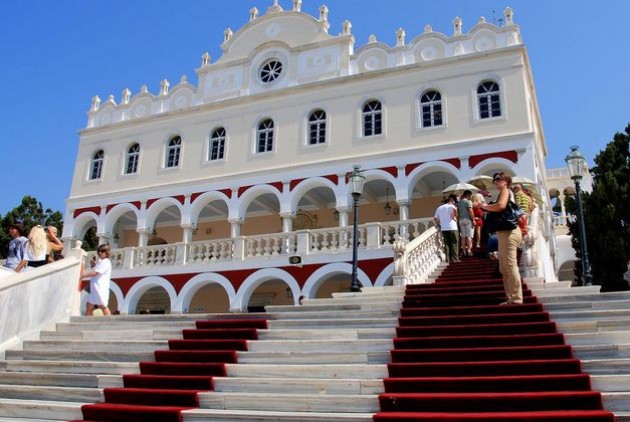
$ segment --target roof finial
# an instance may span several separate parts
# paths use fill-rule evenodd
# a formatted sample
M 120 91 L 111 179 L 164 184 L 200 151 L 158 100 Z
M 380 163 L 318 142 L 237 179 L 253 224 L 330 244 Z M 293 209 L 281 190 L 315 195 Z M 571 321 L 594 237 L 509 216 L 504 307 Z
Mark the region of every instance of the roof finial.
M 401 47 L 405 45 L 405 38 L 406 34 L 403 28 L 398 28 L 396 32 L 397 41 L 396 45 L 397 47 Z
M 486 23 L 486 18 L 483 16 L 482 16 L 478 18 L 478 22 L 476 23 L 481 24 Z
M 131 95 L 131 91 L 127 88 L 126 88 L 122 91 L 121 98 L 121 104 L 128 104 L 130 100 Z
M 268 7 L 267 9 L 267 13 L 277 13 L 283 11 L 282 7 L 279 5 L 278 0 L 274 0 L 272 6 Z
M 513 9 L 509 7 L 506 7 L 504 10 L 504 15 L 506 23 L 506 26 L 509 26 L 514 25 L 513 18 Z
M 249 20 L 250 22 L 256 19 L 259 13 L 259 11 L 256 7 L 252 7 L 249 11 L 250 15 Z
M 228 42 L 232 37 L 233 35 L 233 31 L 229 27 L 224 30 L 224 43 Z
M 368 39 L 368 43 L 375 43 L 377 42 L 377 38 L 375 34 L 371 34 Z
M 430 24 L 426 24 L 424 27 L 424 33 L 428 33 L 433 32 L 432 26 Z
M 342 24 L 343 31 L 342 34 L 345 35 L 351 35 L 352 24 L 351 23 L 349 20 L 345 20 Z
M 163 79 L 160 83 L 160 96 L 166 96 L 168 93 L 170 84 L 168 80 L 167 79 Z
M 140 89 L 141 93 L 148 93 L 148 86 L 145 84 L 143 84 Z
M 202 60 L 202 67 L 207 66 L 210 64 L 211 57 L 209 53 L 207 52 L 206 52 L 201 56 Z
M 100 97 L 97 95 L 95 95 L 92 99 L 90 110 L 91 111 L 93 112 L 98 110 L 100 105 L 101 101 Z
M 319 11 L 320 13 L 319 20 L 323 22 L 327 22 L 328 20 L 328 15 L 329 11 L 326 5 L 322 5 L 321 7 L 320 5 Z
M 294 0 L 293 3 L 293 11 L 297 11 L 297 12 L 301 11 L 302 1 L 303 0 Z
M 455 17 L 454 21 L 453 19 L 454 36 L 461 36 L 462 34 L 462 19 L 459 17 Z
M 187 76 L 184 74 L 183 74 L 180 79 L 180 83 L 187 83 Z

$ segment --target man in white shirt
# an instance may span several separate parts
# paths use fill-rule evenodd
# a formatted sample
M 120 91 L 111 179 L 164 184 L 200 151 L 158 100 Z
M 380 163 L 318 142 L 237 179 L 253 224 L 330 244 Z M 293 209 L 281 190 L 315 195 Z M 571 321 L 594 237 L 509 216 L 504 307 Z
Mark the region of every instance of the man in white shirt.
M 437 208 L 434 216 L 434 220 L 437 225 L 439 225 L 444 241 L 445 254 L 450 262 L 459 262 L 458 251 L 458 228 L 457 224 L 458 218 L 458 213 L 455 205 L 457 200 L 455 195 L 451 195 L 446 199 L 444 204 Z

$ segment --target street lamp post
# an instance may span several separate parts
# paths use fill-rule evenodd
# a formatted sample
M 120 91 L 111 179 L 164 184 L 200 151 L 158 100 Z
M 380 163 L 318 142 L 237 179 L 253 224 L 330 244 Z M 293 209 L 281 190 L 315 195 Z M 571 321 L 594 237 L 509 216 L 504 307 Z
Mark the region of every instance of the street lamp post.
M 569 170 L 570 178 L 574 181 L 576 190 L 577 207 L 579 230 L 579 239 L 581 251 L 582 276 L 578 283 L 582 286 L 588 286 L 592 284 L 592 278 L 587 248 L 587 244 L 583 209 L 580 183 L 586 171 L 587 167 L 585 158 L 578 150 L 578 146 L 571 146 L 571 153 L 565 159 Z
M 353 246 L 352 253 L 353 251 L 352 271 L 350 291 L 355 292 L 359 292 L 362 286 L 358 279 L 357 273 L 358 255 L 358 207 L 359 199 L 362 194 L 365 176 L 363 176 L 359 165 L 353 165 L 353 171 L 350 175 L 350 179 L 352 191 L 353 203 Z

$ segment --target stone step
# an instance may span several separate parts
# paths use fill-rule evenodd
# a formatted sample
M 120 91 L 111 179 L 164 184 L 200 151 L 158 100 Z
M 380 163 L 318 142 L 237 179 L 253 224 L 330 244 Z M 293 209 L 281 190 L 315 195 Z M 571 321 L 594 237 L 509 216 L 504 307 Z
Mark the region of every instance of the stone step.
M 271 329 L 306 329 L 357 328 L 379 328 L 396 327 L 398 323 L 398 318 L 344 318 L 346 319 L 330 320 L 311 319 L 293 320 L 279 320 L 269 321 L 268 324 Z
M 575 300 L 577 301 L 561 302 L 543 302 L 546 310 L 553 312 L 554 311 L 565 311 L 574 310 L 578 311 L 599 310 L 630 309 L 630 300 L 604 300 L 595 302 L 591 301 L 585 301 Z
M 598 321 L 588 320 L 560 321 L 556 321 L 558 331 L 564 333 L 591 333 L 611 331 L 626 331 L 630 325 L 630 318 L 615 319 Z
M 303 312 L 299 311 L 292 311 L 272 313 L 269 313 L 265 316 L 271 321 L 291 319 L 314 319 L 316 318 L 321 320 L 328 319 L 365 318 L 397 318 L 400 314 L 398 306 L 395 310 L 391 305 L 385 310 L 376 310 L 372 309 L 364 310 L 330 310 Z
M 286 394 L 290 393 L 301 394 L 321 394 L 362 395 L 369 394 L 371 395 L 383 393 L 384 389 L 383 381 L 379 379 L 311 379 L 287 378 L 236 378 L 226 377 L 226 378 L 214 378 L 214 387 L 216 392 L 229 392 L 270 393 Z
M 237 352 L 238 362 L 244 364 L 281 364 L 285 363 L 318 365 L 323 364 L 387 364 L 390 360 L 390 355 L 389 351 L 377 352 L 364 352 L 360 351 L 352 353 L 306 352 L 279 351 L 281 352 Z M 316 369 L 312 367 L 311 370 Z
M 564 334 L 567 343 L 573 345 L 613 344 L 630 344 L 630 331 L 619 331 L 617 332 L 606 332 L 586 333 Z
M 630 344 L 602 344 L 600 345 L 581 345 L 573 346 L 573 351 L 576 358 L 583 359 L 602 359 L 607 358 L 611 359 L 630 358 Z
M 118 330 L 122 331 L 131 330 L 137 330 L 140 326 L 144 330 L 154 329 L 152 330 L 175 329 L 179 330 L 188 329 L 194 329 L 195 325 L 193 321 L 189 322 L 167 321 L 162 322 L 158 321 L 134 322 L 118 322 L 104 319 L 99 320 L 104 317 L 94 317 L 95 321 L 90 323 L 80 322 L 60 323 L 56 324 L 56 331 L 61 332 L 67 332 L 86 331 L 90 330 L 95 331 L 106 330 L 113 331 Z
M 536 289 L 534 294 L 540 298 L 544 302 L 547 300 L 555 301 L 556 298 L 561 298 L 573 296 L 577 297 L 582 296 L 588 296 L 599 295 L 600 293 L 601 286 L 585 286 L 578 289 L 570 287 L 561 287 L 546 289 L 547 288 Z M 557 300 L 562 302 L 562 299 Z M 534 289 L 531 290 L 534 292 Z
M 239 422 L 243 421 L 258 422 L 321 422 L 325 421 L 346 422 L 372 422 L 372 412 L 368 413 L 343 413 L 315 412 L 310 410 L 299 412 L 290 412 L 247 410 L 195 409 L 182 411 L 183 418 L 183 422 L 205 422 L 209 421 L 226 422 Z
M 127 362 L 154 361 L 154 356 L 153 352 L 113 352 L 91 351 L 67 351 L 63 350 L 51 351 L 24 351 L 10 350 L 6 352 L 6 360 L 40 360 L 53 361 L 62 360 L 66 361 L 99 362 Z
M 388 370 L 386 365 L 382 364 L 345 364 L 337 363 L 316 365 L 316 371 L 311 364 L 284 364 L 230 364 L 226 365 L 227 377 L 255 378 L 289 378 L 312 379 L 381 379 L 388 376 Z
M 630 359 L 626 358 L 622 358 L 618 359 L 594 359 L 582 360 L 582 367 L 585 372 L 594 375 L 621 375 L 630 374 Z
M 11 418 L 22 418 L 28 420 L 35 420 L 39 419 L 64 421 L 82 419 L 81 403 L 63 402 L 32 400 L 0 399 L 0 418 L 8 417 Z
M 626 412 L 630 412 L 630 392 L 608 392 L 602 394 L 603 405 L 605 409 L 614 412 L 621 411 Z
M 349 292 L 336 292 L 332 293 L 332 297 L 336 299 L 351 298 L 359 297 L 367 299 L 371 299 L 375 297 L 380 298 L 391 298 L 400 297 L 404 294 L 404 290 L 400 289 L 391 290 L 373 291 Z
M 379 339 L 368 339 L 364 340 L 346 339 L 331 340 L 325 339 L 317 340 L 279 340 L 249 341 L 248 346 L 248 352 L 285 352 L 341 353 L 380 352 L 389 352 L 393 347 L 393 341 L 390 339 L 383 340 Z
M 258 335 L 260 340 L 311 340 L 318 339 L 341 340 L 368 339 L 391 339 L 395 336 L 396 332 L 395 328 L 389 327 L 387 328 L 366 328 L 348 329 L 344 328 L 322 329 L 287 329 L 259 330 Z
M 591 375 L 591 381 L 593 389 L 598 391 L 605 392 L 627 392 L 630 385 L 630 367 L 627 374 L 609 375 Z
M 168 349 L 168 342 L 164 341 L 124 341 L 111 339 L 106 341 L 72 340 L 68 341 L 64 340 L 28 341 L 23 341 L 23 351 L 26 352 L 80 352 L 100 352 L 104 353 L 125 351 L 126 353 L 135 352 L 151 352 L 155 350 L 161 350 Z
M 101 401 L 104 400 L 102 390 L 97 388 L 68 387 L 52 386 L 46 386 L 20 385 L 10 385 L 0 384 L 0 397 L 6 399 L 49 401 L 76 402 L 80 403 Z
M 597 302 L 630 300 L 630 291 L 620 292 L 611 292 L 599 293 L 594 290 L 599 289 L 599 286 L 588 286 L 586 287 L 578 287 L 567 289 L 567 293 L 560 294 L 561 289 L 557 295 L 543 296 L 540 298 L 542 303 L 561 303 L 587 301 Z
M 103 374 L 116 375 L 137 373 L 141 372 L 137 363 L 116 362 L 98 362 L 76 361 L 54 360 L 50 361 L 36 360 L 9 360 L 0 362 L 0 370 L 8 372 L 34 372 L 50 374 L 87 374 L 96 375 Z
M 630 318 L 630 308 L 628 309 L 617 309 L 595 310 L 586 310 L 554 311 L 550 311 L 550 318 L 557 321 L 578 320 L 604 320 L 626 319 Z
M 350 312 L 365 311 L 380 311 L 398 309 L 402 306 L 400 303 L 390 304 L 392 303 L 371 303 L 366 303 L 340 304 L 332 303 L 324 304 L 316 303 L 309 305 L 298 306 L 292 305 L 269 305 L 265 307 L 267 313 L 270 314 L 285 312 L 300 312 L 304 313 L 328 311 L 346 311 Z
M 291 412 L 334 412 L 339 411 L 345 413 L 374 413 L 380 411 L 378 395 L 353 395 L 331 394 L 281 394 L 217 392 L 204 392 L 199 394 L 200 407 L 206 409 L 272 411 Z
M 356 297 L 338 298 L 328 298 L 316 299 L 318 304 L 336 304 L 340 305 L 353 304 L 360 304 L 367 305 L 368 303 L 373 305 L 377 304 L 378 305 L 395 304 L 400 303 L 404 300 L 402 296 L 379 298 L 381 297 L 376 296 L 368 298 L 361 296 L 354 296 Z
M 77 374 L 62 374 L 35 372 L 0 372 L 0 382 L 4 385 L 19 385 L 42 386 L 74 387 L 93 388 L 99 387 L 99 375 Z

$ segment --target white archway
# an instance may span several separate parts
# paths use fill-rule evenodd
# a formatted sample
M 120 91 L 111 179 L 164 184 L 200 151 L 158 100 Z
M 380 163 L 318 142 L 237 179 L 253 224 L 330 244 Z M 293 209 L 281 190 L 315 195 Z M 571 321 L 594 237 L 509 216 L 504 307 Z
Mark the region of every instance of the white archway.
M 394 266 L 394 265 L 393 261 L 392 263 L 385 267 L 378 276 L 374 284 L 374 286 L 384 286 L 388 280 L 392 278 Z
M 153 203 L 151 205 L 147 210 L 145 221 L 145 228 L 150 229 L 154 228 L 155 221 L 161 212 L 171 206 L 177 207 L 180 213 L 180 221 L 183 214 L 183 206 L 177 199 L 169 197 L 159 199 Z
M 325 281 L 332 276 L 339 274 L 345 274 L 352 275 L 352 266 L 350 263 L 342 262 L 337 262 L 335 263 L 331 263 L 319 268 L 309 276 L 302 289 L 302 294 L 307 298 L 311 298 L 315 297 L 315 293 Z M 359 268 L 357 268 L 357 275 L 358 279 L 364 287 L 371 287 L 372 283 L 366 273 Z
M 160 287 L 164 288 L 168 295 L 170 300 L 171 312 L 173 312 L 173 306 L 177 299 L 177 294 L 171 282 L 162 277 L 156 276 L 148 276 L 136 282 L 131 288 L 127 294 L 124 301 L 119 307 L 121 313 L 127 314 L 131 311 L 135 311 L 140 298 L 150 289 L 154 287 Z
M 255 272 L 246 278 L 240 287 L 230 306 L 230 311 L 245 311 L 247 308 L 247 304 L 255 290 L 266 281 L 273 279 L 279 279 L 286 283 L 291 290 L 294 298 L 298 298 L 301 294 L 299 285 L 296 279 L 291 274 L 284 270 L 277 268 L 265 268 Z
M 253 186 L 246 190 L 243 194 L 238 200 L 237 215 L 233 215 L 232 216 L 230 212 L 230 218 L 235 218 L 244 219 L 246 215 L 246 211 L 251 203 L 256 197 L 266 194 L 271 194 L 275 196 L 278 200 L 279 206 L 278 212 L 280 212 L 280 208 L 282 201 L 282 194 L 275 186 L 264 184 L 260 185 Z
M 82 213 L 73 220 L 72 226 L 72 230 L 71 237 L 78 239 L 82 239 L 87 231 L 92 222 L 96 224 L 97 232 L 102 232 L 102 227 L 99 227 L 99 223 L 100 219 L 95 213 L 90 211 Z
M 132 212 L 136 218 L 136 222 L 140 221 L 139 220 L 139 210 L 133 205 L 129 203 L 120 203 L 115 206 L 107 213 L 105 217 L 104 232 L 109 234 L 113 233 L 114 226 L 120 217 L 129 212 Z
M 210 284 L 218 284 L 222 286 L 226 292 L 231 304 L 236 294 L 233 286 L 229 280 L 223 275 L 216 273 L 202 273 L 196 275 L 186 282 L 186 283 L 182 288 L 177 298 L 171 308 L 173 313 L 183 313 L 184 309 L 189 308 L 194 295 L 203 287 Z
M 312 177 L 304 180 L 298 183 L 291 192 L 290 213 L 296 213 L 300 199 L 310 190 L 321 187 L 331 189 L 335 197 L 335 203 L 337 203 L 338 193 L 339 187 L 330 180 L 323 177 Z
M 212 192 L 207 192 L 197 197 L 190 207 L 190 213 L 189 218 L 191 224 L 196 225 L 198 221 L 200 215 L 205 206 L 215 201 L 223 201 L 229 210 L 230 204 L 230 199 L 224 193 L 216 191 L 210 191 Z

